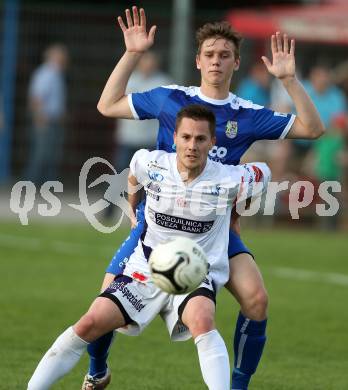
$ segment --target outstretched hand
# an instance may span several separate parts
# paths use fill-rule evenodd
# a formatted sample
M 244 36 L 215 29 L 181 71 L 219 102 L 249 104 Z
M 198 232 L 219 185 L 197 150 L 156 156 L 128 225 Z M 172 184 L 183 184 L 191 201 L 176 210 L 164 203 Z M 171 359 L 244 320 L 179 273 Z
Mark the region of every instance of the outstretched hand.
M 127 27 L 126 27 L 121 16 L 118 17 L 118 22 L 123 33 L 126 47 L 127 52 L 134 52 L 141 53 L 146 51 L 153 45 L 156 28 L 156 26 L 152 26 L 147 34 L 146 27 L 146 17 L 144 9 L 140 8 L 140 20 L 137 7 L 133 5 L 132 9 L 133 13 L 133 18 L 132 18 L 130 10 L 126 8 L 125 15 L 126 13 Z
M 289 43 L 288 37 L 285 33 L 282 38 L 280 32 L 276 32 L 276 34 L 271 37 L 272 64 L 267 57 L 263 56 L 261 57 L 267 69 L 271 74 L 279 79 L 284 79 L 288 77 L 295 77 L 295 58 L 294 54 L 295 50 L 295 41 L 293 38 L 290 42 L 290 48 Z

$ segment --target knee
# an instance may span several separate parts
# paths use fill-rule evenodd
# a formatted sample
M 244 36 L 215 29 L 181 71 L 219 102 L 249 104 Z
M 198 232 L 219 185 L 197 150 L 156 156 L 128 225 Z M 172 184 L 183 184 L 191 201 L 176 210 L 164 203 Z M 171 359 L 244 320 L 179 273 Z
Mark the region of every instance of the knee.
M 248 317 L 253 320 L 260 321 L 264 320 L 267 316 L 268 302 L 268 295 L 266 289 L 263 287 L 252 292 L 247 300 L 242 305 L 242 310 L 244 314 Z
M 254 305 L 259 311 L 264 311 L 265 313 L 267 312 L 269 297 L 268 299 L 268 294 L 265 288 L 260 288 L 256 293 L 254 299 L 255 300 Z
M 208 332 L 214 329 L 215 328 L 214 317 L 208 314 L 201 314 L 197 313 L 196 315 L 192 317 L 187 325 L 193 338 L 195 338 L 200 335 Z
M 74 330 L 77 335 L 81 338 L 86 341 L 91 341 L 94 339 L 94 335 L 96 328 L 96 320 L 95 316 L 91 313 L 86 313 L 86 314 L 82 316 L 80 320 L 74 325 Z

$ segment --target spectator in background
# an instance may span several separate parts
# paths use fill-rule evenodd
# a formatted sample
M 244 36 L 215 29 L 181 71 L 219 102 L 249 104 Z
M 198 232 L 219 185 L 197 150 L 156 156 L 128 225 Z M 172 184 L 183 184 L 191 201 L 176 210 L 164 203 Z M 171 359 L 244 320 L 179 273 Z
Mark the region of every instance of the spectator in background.
M 341 181 L 343 174 L 343 166 L 345 147 L 345 133 L 348 128 L 348 119 L 346 113 L 341 113 L 333 117 L 325 135 L 315 143 L 313 148 L 315 161 L 314 169 L 317 179 L 321 181 Z
M 304 87 L 311 98 L 318 111 L 323 122 L 330 133 L 330 124 L 333 117 L 338 114 L 346 111 L 346 101 L 343 92 L 333 84 L 330 69 L 325 65 L 319 64 L 311 68 L 308 79 L 303 82 Z M 309 173 L 302 170 L 307 168 L 307 164 L 302 164 L 304 158 L 308 157 L 314 146 L 316 141 L 298 140 L 291 142 L 286 142 L 278 143 L 275 148 L 271 165 L 273 172 L 273 179 L 277 181 L 286 179 L 294 173 L 300 176 Z M 272 90 L 272 108 L 276 111 L 288 112 L 290 107 L 287 103 L 290 104 L 286 96 L 279 96 L 280 89 L 275 86 Z M 288 166 L 290 162 L 295 163 L 292 167 Z
M 31 145 L 29 159 L 26 174 L 26 179 L 31 180 L 35 183 L 39 184 L 47 180 L 57 180 L 58 167 L 61 160 L 64 137 L 64 122 L 66 111 L 66 85 L 64 73 L 68 64 L 68 52 L 66 47 L 61 44 L 55 44 L 48 47 L 44 53 L 44 63 L 36 69 L 31 78 L 29 88 L 29 109 L 31 121 Z
M 310 70 L 309 79 L 303 83 L 304 87 L 311 98 L 319 113 L 325 127 L 329 127 L 331 121 L 334 115 L 344 112 L 346 109 L 346 103 L 344 95 L 342 91 L 332 83 L 331 73 L 329 68 L 325 65 L 319 65 L 321 64 L 315 66 Z
M 114 165 L 117 171 L 119 172 L 128 167 L 131 159 L 135 152 L 141 148 L 152 149 L 156 149 L 156 144 L 158 128 L 158 120 L 137 121 L 124 119 L 121 119 L 116 122 L 117 126 L 115 133 L 115 139 L 117 146 L 114 158 Z M 139 92 L 147 91 L 160 86 L 171 84 L 172 80 L 165 74 L 159 71 L 159 59 L 157 54 L 153 51 L 149 51 L 144 53 L 139 62 L 135 71 L 131 76 L 127 85 L 126 93 Z
M 249 100 L 256 104 L 269 108 L 270 104 L 270 96 L 271 76 L 267 69 L 263 63 L 255 63 L 250 67 L 247 77 L 242 80 L 237 88 L 236 95 L 241 97 L 244 99 Z M 250 162 L 255 160 L 266 161 L 270 161 L 269 157 L 273 144 L 268 140 L 261 140 L 254 143 L 248 151 L 243 155 L 242 162 Z
M 256 63 L 251 67 L 248 77 L 242 80 L 237 90 L 236 94 L 241 97 L 245 99 L 250 100 L 262 106 L 269 107 L 270 103 L 270 75 L 263 63 Z
M 347 168 L 347 159 L 346 138 L 348 127 L 348 116 L 344 113 L 340 113 L 332 118 L 326 134 L 314 144 L 313 150 L 314 164 L 314 175 L 319 182 L 330 181 L 337 181 L 343 184 L 342 182 L 344 178 L 344 168 Z M 337 229 L 338 225 L 339 212 L 335 216 L 323 219 L 323 227 L 330 229 Z M 341 194 L 335 194 L 336 197 Z
M 345 60 L 337 65 L 333 70 L 332 72 L 332 76 L 333 82 L 341 88 L 345 95 L 346 99 L 348 98 L 348 60 Z

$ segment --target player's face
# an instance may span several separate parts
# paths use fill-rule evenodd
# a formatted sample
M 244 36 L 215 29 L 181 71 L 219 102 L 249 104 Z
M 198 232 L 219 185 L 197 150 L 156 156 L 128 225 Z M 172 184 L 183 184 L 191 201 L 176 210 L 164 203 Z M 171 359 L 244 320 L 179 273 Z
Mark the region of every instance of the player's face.
M 212 137 L 209 128 L 209 123 L 205 120 L 195 120 L 188 118 L 183 118 L 179 126 L 174 133 L 174 141 L 176 145 L 177 159 L 178 167 L 180 172 L 187 171 L 189 175 L 193 173 L 198 175 L 205 167 L 207 161 L 209 150 L 215 145 L 215 137 Z
M 234 71 L 238 70 L 240 62 L 239 58 L 235 58 L 235 48 L 234 43 L 223 38 L 215 37 L 204 41 L 202 45 L 200 54 L 197 55 L 196 60 L 197 68 L 201 71 L 202 83 L 214 86 L 222 86 L 229 85 Z

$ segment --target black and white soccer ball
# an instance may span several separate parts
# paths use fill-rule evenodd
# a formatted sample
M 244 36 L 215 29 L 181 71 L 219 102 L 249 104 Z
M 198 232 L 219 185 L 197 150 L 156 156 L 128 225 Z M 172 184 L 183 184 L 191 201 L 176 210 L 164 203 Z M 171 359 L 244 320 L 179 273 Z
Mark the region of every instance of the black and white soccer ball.
M 194 241 L 185 237 L 179 237 L 155 247 L 150 256 L 149 263 L 153 282 L 162 290 L 170 294 L 185 294 L 190 292 L 197 288 L 202 282 L 206 276 L 208 271 L 208 262 L 204 250 Z

